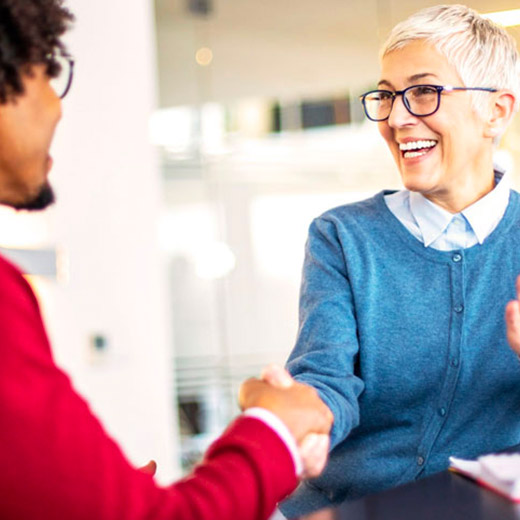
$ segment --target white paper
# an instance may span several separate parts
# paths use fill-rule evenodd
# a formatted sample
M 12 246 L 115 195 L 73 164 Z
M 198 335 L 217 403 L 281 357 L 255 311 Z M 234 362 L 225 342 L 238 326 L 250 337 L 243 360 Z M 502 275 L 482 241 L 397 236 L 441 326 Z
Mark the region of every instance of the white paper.
M 450 457 L 450 463 L 451 467 L 466 475 L 485 483 L 499 491 L 516 500 L 520 499 L 520 454 L 494 454 L 482 456 L 475 460 L 465 460 L 454 457 Z

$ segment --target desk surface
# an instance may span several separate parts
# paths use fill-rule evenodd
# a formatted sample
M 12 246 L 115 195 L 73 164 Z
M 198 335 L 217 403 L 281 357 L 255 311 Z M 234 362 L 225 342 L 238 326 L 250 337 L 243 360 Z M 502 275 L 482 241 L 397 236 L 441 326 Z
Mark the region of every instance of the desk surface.
M 303 517 L 301 520 L 467 520 L 520 520 L 520 506 L 478 485 L 462 476 L 445 471 L 420 480 L 412 482 L 396 488 L 371 495 L 355 501 L 345 503 L 335 509 L 326 510 Z

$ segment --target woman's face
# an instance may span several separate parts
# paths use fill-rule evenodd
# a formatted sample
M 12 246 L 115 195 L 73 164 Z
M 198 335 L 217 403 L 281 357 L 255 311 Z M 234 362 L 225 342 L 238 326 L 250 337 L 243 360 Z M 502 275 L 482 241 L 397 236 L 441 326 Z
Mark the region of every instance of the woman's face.
M 466 91 L 442 92 L 439 110 L 432 115 L 425 117 L 416 117 L 409 113 L 403 104 L 402 96 L 398 96 L 395 100 L 389 119 L 379 123 L 379 130 L 391 150 L 407 189 L 418 192 L 452 212 L 455 205 L 465 207 L 479 198 L 492 187 L 493 180 L 492 161 L 492 139 L 486 135 L 484 121 L 472 108 L 470 92 Z M 393 91 L 420 84 L 464 86 L 457 72 L 444 56 L 431 45 L 419 40 L 387 54 L 382 61 L 382 72 L 379 87 Z M 435 144 L 430 148 L 409 150 L 415 141 L 429 141 L 428 145 Z M 488 85 L 466 85 L 472 87 L 484 87 Z M 462 201 L 466 198 L 475 200 Z

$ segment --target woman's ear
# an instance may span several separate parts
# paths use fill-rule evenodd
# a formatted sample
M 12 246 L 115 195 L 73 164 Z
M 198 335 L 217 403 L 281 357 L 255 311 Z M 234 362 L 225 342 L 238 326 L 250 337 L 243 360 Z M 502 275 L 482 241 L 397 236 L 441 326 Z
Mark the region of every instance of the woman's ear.
M 487 137 L 494 138 L 504 133 L 515 111 L 515 103 L 516 99 L 514 94 L 508 90 L 500 90 L 492 95 L 490 111 L 485 127 L 485 136 Z

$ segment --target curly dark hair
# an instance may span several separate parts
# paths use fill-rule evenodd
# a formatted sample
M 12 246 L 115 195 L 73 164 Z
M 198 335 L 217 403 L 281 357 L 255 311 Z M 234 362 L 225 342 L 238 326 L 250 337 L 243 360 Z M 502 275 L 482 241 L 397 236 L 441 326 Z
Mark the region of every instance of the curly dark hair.
M 27 67 L 33 64 L 46 64 L 49 77 L 55 77 L 60 71 L 60 67 L 53 57 L 56 53 L 67 54 L 65 46 L 61 40 L 61 36 L 69 29 L 74 17 L 63 5 L 63 0 L 0 0 L 0 103 L 4 103 L 13 97 L 23 93 L 23 85 L 21 75 L 27 71 Z

